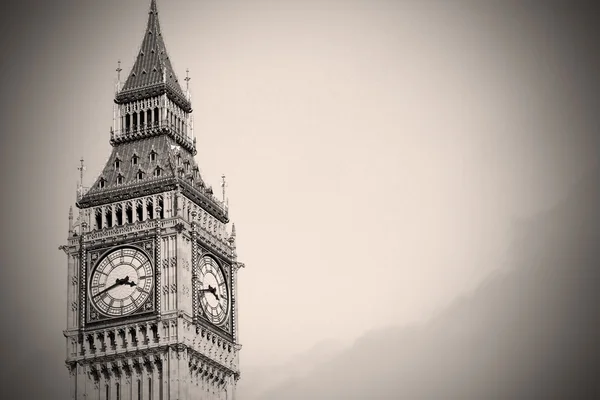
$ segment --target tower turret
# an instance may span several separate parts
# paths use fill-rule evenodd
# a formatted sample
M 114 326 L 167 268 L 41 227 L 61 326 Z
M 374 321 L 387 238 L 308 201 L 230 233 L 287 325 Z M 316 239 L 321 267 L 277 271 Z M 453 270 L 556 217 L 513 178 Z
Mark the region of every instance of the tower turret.
M 228 209 L 226 201 L 217 198 L 201 177 L 195 160 L 196 142 L 191 132 L 191 108 L 187 75 L 185 93 L 181 88 L 166 50 L 159 23 L 156 1 L 151 0 L 147 26 L 138 55 L 122 87 L 118 76 L 110 141 L 112 149 L 105 166 L 89 188 L 83 186 L 83 158 L 76 206 L 80 209 L 77 222 L 73 223 L 73 209 L 69 211 L 69 242 L 60 248 L 68 255 L 68 307 L 67 328 L 64 332 L 67 342 L 67 365 L 70 371 L 71 398 L 117 399 L 122 398 L 232 400 L 239 375 L 239 346 L 237 331 L 237 272 L 240 267 L 235 250 L 235 241 L 227 237 Z

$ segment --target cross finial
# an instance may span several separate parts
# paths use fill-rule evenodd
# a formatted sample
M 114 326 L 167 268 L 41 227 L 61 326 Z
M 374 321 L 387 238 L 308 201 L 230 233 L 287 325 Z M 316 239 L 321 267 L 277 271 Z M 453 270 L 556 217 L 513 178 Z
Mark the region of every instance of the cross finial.
M 186 91 L 189 91 L 189 82 L 191 79 L 189 76 L 189 69 L 186 69 L 186 78 L 184 79 L 186 82 Z
M 222 190 L 223 202 L 225 202 L 225 189 L 227 185 L 226 182 L 226 176 L 224 174 L 221 176 L 222 180 L 222 184 L 221 182 Z
M 80 166 L 77 168 L 80 172 L 80 186 L 83 186 L 83 172 L 84 172 L 86 168 L 85 168 L 83 156 L 80 160 Z
M 118 66 L 116 70 L 116 71 L 118 75 L 117 78 L 118 76 L 118 80 L 120 83 L 120 72 L 122 71 L 121 66 L 121 62 L 122 61 L 118 60 Z

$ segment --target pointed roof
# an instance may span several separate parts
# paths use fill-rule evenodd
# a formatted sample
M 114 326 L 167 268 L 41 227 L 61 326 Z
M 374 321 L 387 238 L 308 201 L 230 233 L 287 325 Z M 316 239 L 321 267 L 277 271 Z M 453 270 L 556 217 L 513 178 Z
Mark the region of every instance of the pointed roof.
M 191 113 L 191 105 L 183 91 L 176 76 L 167 52 L 160 28 L 156 0 L 151 0 L 150 8 L 147 26 L 137 58 L 122 88 L 117 95 L 115 100 L 118 104 L 168 93 L 169 98 L 185 110 Z

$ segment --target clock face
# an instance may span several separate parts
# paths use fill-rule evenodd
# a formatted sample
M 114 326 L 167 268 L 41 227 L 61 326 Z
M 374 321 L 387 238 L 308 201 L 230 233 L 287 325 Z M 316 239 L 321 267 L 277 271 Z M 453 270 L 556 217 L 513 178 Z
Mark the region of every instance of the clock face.
M 124 316 L 132 313 L 142 306 L 149 297 L 152 289 L 154 280 L 152 264 L 144 252 L 133 247 L 125 247 L 113 251 L 101 260 L 92 273 L 90 282 L 89 293 L 91 301 L 99 312 L 105 316 L 111 317 Z
M 221 268 L 213 258 L 205 255 L 200 261 L 199 270 L 199 278 L 200 282 L 199 293 L 199 301 L 207 319 L 214 324 L 220 324 L 224 322 L 227 317 L 229 309 L 229 296 L 227 282 Z

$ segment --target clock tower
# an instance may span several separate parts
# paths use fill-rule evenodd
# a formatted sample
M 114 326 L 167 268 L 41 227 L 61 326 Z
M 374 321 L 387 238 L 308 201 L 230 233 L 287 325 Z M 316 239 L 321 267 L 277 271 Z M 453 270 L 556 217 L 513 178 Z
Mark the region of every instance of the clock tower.
M 75 220 L 70 209 L 67 245 L 61 246 L 68 258 L 66 352 L 66 364 L 70 374 L 70 398 L 74 400 L 142 400 L 235 399 L 236 382 L 239 378 L 239 349 L 237 326 L 237 271 L 244 265 L 237 261 L 235 225 L 230 227 L 226 199 L 218 199 L 203 179 L 195 160 L 196 148 L 189 91 L 182 89 L 171 64 L 160 29 L 156 1 L 152 0 L 146 29 L 138 55 L 130 72 L 123 84 L 118 83 L 115 97 L 113 126 L 110 131 L 111 153 L 102 171 L 89 188 L 79 187 L 76 205 L 79 211 Z

